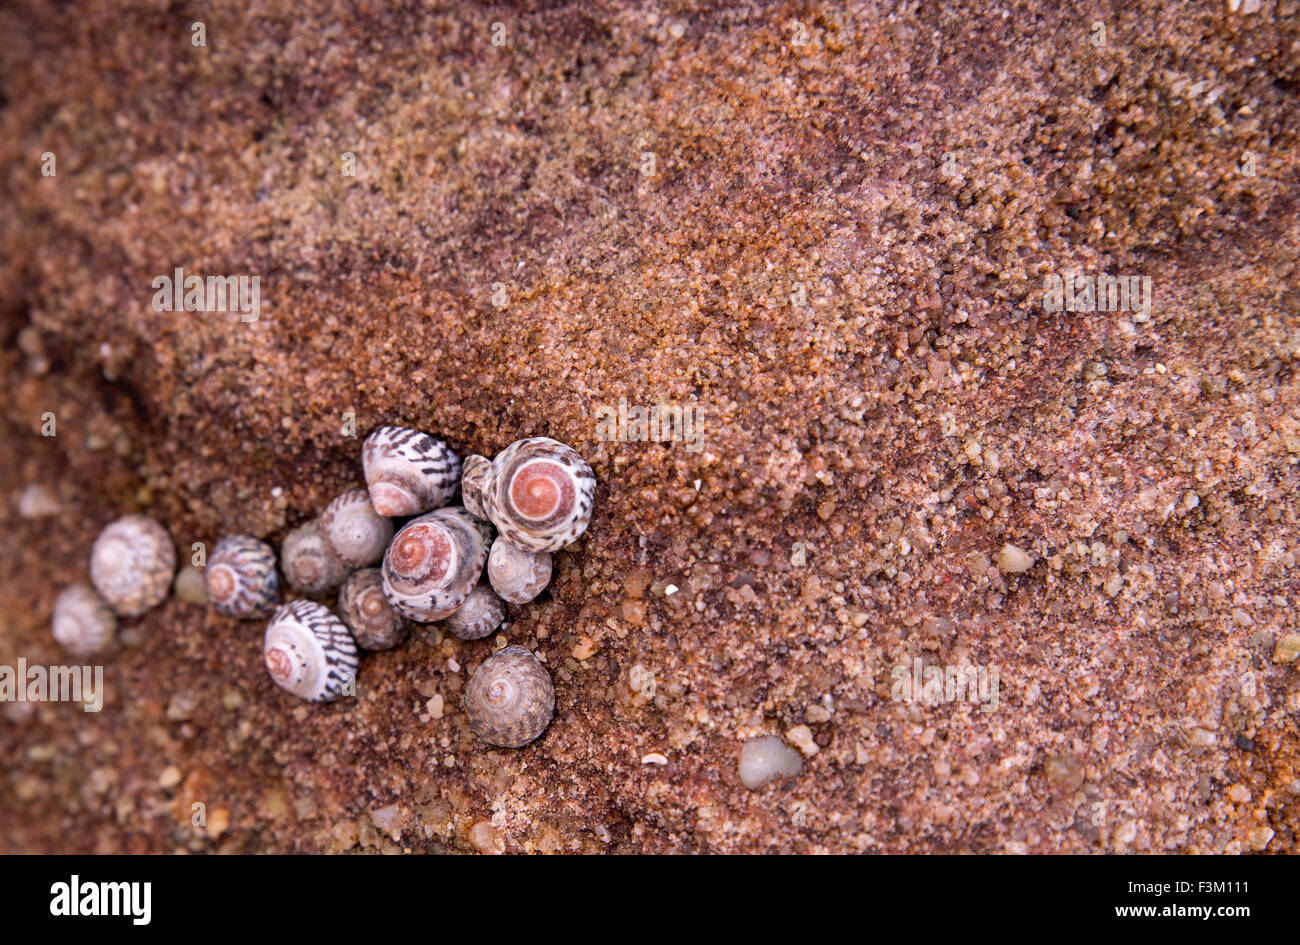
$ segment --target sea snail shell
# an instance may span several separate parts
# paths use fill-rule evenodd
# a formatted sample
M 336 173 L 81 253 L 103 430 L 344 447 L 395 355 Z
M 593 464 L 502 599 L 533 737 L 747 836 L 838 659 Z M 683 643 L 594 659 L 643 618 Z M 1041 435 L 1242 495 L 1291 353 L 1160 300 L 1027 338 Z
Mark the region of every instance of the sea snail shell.
M 392 517 L 416 515 L 444 505 L 453 495 L 461 473 L 461 462 L 447 445 L 421 432 L 405 428 L 385 426 L 372 433 L 363 443 L 362 458 L 365 478 L 373 507 L 380 516 Z
M 338 604 L 339 616 L 352 632 L 359 646 L 367 650 L 382 650 L 397 646 L 406 636 L 409 628 L 401 616 L 393 608 L 384 595 L 380 570 L 376 568 L 369 568 L 353 572 L 340 589 Z
M 506 610 L 504 602 L 487 586 L 480 584 L 475 587 L 462 605 L 445 619 L 445 626 L 460 639 L 468 641 L 481 639 L 492 633 L 505 620 Z
M 484 520 L 488 519 L 483 500 L 483 486 L 485 478 L 491 468 L 491 461 L 480 455 L 470 455 L 464 460 L 461 480 L 462 502 L 466 510 L 477 519 Z
M 552 555 L 548 552 L 535 553 L 521 550 L 499 536 L 492 544 L 487 565 L 487 572 L 492 587 L 502 599 L 512 604 L 521 605 L 534 599 L 547 587 L 552 575 Z
M 547 437 L 532 437 L 515 442 L 496 456 L 484 487 L 485 507 L 489 517 L 503 538 L 521 549 L 534 552 L 559 550 L 577 539 L 589 525 L 595 486 L 595 477 L 590 467 L 572 448 Z
M 277 608 L 267 627 L 264 640 L 264 660 L 272 679 L 287 691 L 310 701 L 333 701 L 354 686 L 358 665 L 356 644 L 344 624 L 322 605 L 310 601 L 296 600 Z
M 356 568 L 368 567 L 378 562 L 393 536 L 394 530 L 392 522 L 376 513 L 366 489 L 358 489 L 344 493 L 333 500 L 320 516 L 320 531 L 331 549 L 344 564 Z
M 169 593 L 176 564 L 175 550 L 170 537 L 162 526 L 152 519 L 139 515 L 127 515 L 109 524 L 99 535 L 92 548 L 90 562 L 91 579 L 96 590 L 119 616 L 131 617 L 138 616 L 165 600 Z
M 218 542 L 205 567 L 206 587 L 209 601 L 218 613 L 240 619 L 252 619 L 269 614 L 279 600 L 279 586 L 274 552 L 266 543 L 247 535 L 236 535 L 223 538 Z
M 462 703 L 472 729 L 482 739 L 497 746 L 513 748 L 521 747 L 535 740 L 545 729 L 553 717 L 555 700 L 553 686 L 549 673 L 539 660 L 521 646 L 511 645 L 484 660 L 468 683 Z
M 310 595 L 318 595 L 338 586 L 346 577 L 349 570 L 329 546 L 321 532 L 320 520 L 316 519 L 296 528 L 284 538 L 281 548 L 281 568 L 288 583 L 297 590 Z
M 487 554 L 487 546 L 483 528 L 462 507 L 451 507 L 436 510 L 413 520 L 399 530 L 384 556 L 382 570 L 384 594 L 399 613 L 415 621 L 430 622 L 445 619 L 465 601 L 481 576 Z
M 83 657 L 99 653 L 111 644 L 116 628 L 116 619 L 112 611 L 100 595 L 86 585 L 78 584 L 66 588 L 57 598 L 53 608 L 51 623 L 54 640 L 72 656 Z

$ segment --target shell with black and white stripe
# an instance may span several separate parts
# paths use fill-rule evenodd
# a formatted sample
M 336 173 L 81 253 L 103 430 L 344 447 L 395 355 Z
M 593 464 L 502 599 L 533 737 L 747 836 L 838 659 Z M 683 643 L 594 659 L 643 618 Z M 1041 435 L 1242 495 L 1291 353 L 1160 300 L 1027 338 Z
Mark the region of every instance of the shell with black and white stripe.
M 422 432 L 402 427 L 383 426 L 366 437 L 362 451 L 363 469 L 372 506 L 381 517 L 402 517 L 416 515 L 444 505 L 451 499 L 460 480 L 461 464 L 455 453 L 444 443 Z
M 294 600 L 277 609 L 267 627 L 264 640 L 264 660 L 271 678 L 284 689 L 304 699 L 317 702 L 332 701 L 354 692 L 358 663 L 356 643 L 345 625 L 323 605 L 305 600 Z
M 381 569 L 384 596 L 401 615 L 418 622 L 431 622 L 445 619 L 464 603 L 481 577 L 486 560 L 490 526 L 477 521 L 460 506 L 438 509 L 412 520 L 399 530 L 385 553 Z
M 269 545 L 249 535 L 233 535 L 221 538 L 205 566 L 205 585 L 209 602 L 218 613 L 240 619 L 252 619 L 267 616 L 279 601 L 279 584 L 276 569 L 276 557 Z
M 483 484 L 484 506 L 489 518 L 503 539 L 521 550 L 537 553 L 557 551 L 572 543 L 584 533 L 590 521 L 596 481 L 590 466 L 571 447 L 547 437 L 529 437 L 515 442 L 496 456 Z

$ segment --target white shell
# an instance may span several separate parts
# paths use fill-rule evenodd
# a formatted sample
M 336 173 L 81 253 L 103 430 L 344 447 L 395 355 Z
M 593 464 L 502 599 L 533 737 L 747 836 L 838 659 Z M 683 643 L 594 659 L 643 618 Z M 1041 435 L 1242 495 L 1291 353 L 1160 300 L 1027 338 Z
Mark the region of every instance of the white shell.
M 358 665 L 356 644 L 345 625 L 324 606 L 310 601 L 296 600 L 278 608 L 267 627 L 264 640 L 264 658 L 269 674 L 278 685 L 297 696 L 312 701 L 333 701 L 354 687 Z
M 99 535 L 92 548 L 90 562 L 90 575 L 95 588 L 119 616 L 137 617 L 164 601 L 170 592 L 176 561 L 174 546 L 165 529 L 153 519 L 139 515 L 127 515 L 109 524 Z
M 479 584 L 471 592 L 461 606 L 446 618 L 443 624 L 461 640 L 476 640 L 486 637 L 499 627 L 505 618 L 506 610 L 504 602 L 487 586 Z
M 479 580 L 487 557 L 487 546 L 483 527 L 461 507 L 450 507 L 436 510 L 413 520 L 399 530 L 384 556 L 382 571 L 384 594 L 400 614 L 419 622 L 430 622 L 444 619 L 463 603 Z
M 424 433 L 406 428 L 386 426 L 378 429 L 365 440 L 362 451 L 363 469 L 372 504 L 378 514 L 389 517 L 412 516 L 445 505 L 453 495 L 460 478 L 461 464 L 453 451 L 445 444 Z
M 461 481 L 462 502 L 466 510 L 476 518 L 484 520 L 489 519 L 483 501 L 483 483 L 491 467 L 491 461 L 481 455 L 470 455 L 464 459 Z
M 590 467 L 572 448 L 547 437 L 533 437 L 514 442 L 496 457 L 484 484 L 485 508 L 492 523 L 507 541 L 526 551 L 556 551 L 570 544 L 583 534 L 590 522 L 595 486 L 595 477 Z
M 362 568 L 375 564 L 380 560 L 394 533 L 394 528 L 390 520 L 379 515 L 374 509 L 367 490 L 358 489 L 341 494 L 330 503 L 320 517 L 321 533 L 338 558 L 352 568 Z
M 279 599 L 279 584 L 274 553 L 269 545 L 249 535 L 235 535 L 221 538 L 205 566 L 205 583 L 209 602 L 218 613 L 240 619 L 252 619 L 265 616 L 275 607 Z
M 281 547 L 281 569 L 289 585 L 305 594 L 314 595 L 322 594 L 340 585 L 349 573 L 349 569 L 332 550 L 321 532 L 319 519 L 314 519 L 295 529 L 286 536 Z
M 502 599 L 512 604 L 521 605 L 535 599 L 548 585 L 552 575 L 552 555 L 548 552 L 535 553 L 522 550 L 499 536 L 492 544 L 487 565 L 487 573 L 492 587 Z
M 79 584 L 66 588 L 57 598 L 53 608 L 51 623 L 54 640 L 72 656 L 83 657 L 101 652 L 112 643 L 116 627 L 116 618 L 106 602 L 88 586 Z
M 384 595 L 379 568 L 367 568 L 355 572 L 345 581 L 339 593 L 338 606 L 339 616 L 349 628 L 360 647 L 369 650 L 389 649 L 399 644 L 406 636 L 409 628 Z

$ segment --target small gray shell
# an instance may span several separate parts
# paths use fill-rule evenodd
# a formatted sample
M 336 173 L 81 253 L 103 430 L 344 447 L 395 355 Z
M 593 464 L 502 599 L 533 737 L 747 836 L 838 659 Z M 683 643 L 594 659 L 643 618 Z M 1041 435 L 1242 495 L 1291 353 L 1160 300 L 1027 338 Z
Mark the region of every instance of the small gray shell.
M 321 532 L 331 549 L 344 564 L 354 568 L 367 567 L 379 562 L 394 533 L 393 522 L 375 512 L 367 490 L 359 489 L 346 492 L 335 498 L 326 508 L 319 519 Z
M 320 519 L 314 519 L 295 529 L 286 536 L 281 547 L 281 568 L 287 581 L 290 586 L 308 595 L 320 595 L 340 585 L 349 573 L 349 568 L 334 552 L 326 541 L 320 529 Z
M 264 662 L 273 680 L 287 691 L 310 701 L 334 701 L 354 688 L 358 664 L 356 644 L 345 625 L 324 606 L 310 601 L 294 600 L 276 610 L 267 628 L 264 639 Z
M 491 461 L 481 455 L 469 455 L 464 461 L 461 481 L 462 501 L 466 510 L 477 519 L 487 520 L 488 516 L 484 504 L 483 483 L 491 467 Z
M 472 590 L 465 602 L 444 620 L 444 625 L 461 640 L 477 640 L 486 637 L 499 627 L 506 617 L 506 608 L 504 603 L 490 587 L 480 584 Z
M 570 447 L 546 437 L 532 437 L 514 442 L 496 457 L 483 485 L 485 508 L 491 521 L 502 537 L 522 550 L 534 552 L 561 550 L 582 535 L 590 522 L 596 481 L 590 466 Z
M 436 510 L 413 520 L 399 530 L 385 554 L 381 570 L 385 596 L 399 613 L 416 622 L 431 622 L 444 619 L 461 606 L 479 580 L 487 557 L 487 545 L 483 526 L 461 507 L 449 507 Z
M 119 616 L 134 617 L 163 602 L 168 596 L 176 566 L 175 550 L 169 535 L 159 523 L 143 515 L 127 515 L 107 525 L 97 538 L 92 548 L 90 562 L 90 575 L 94 587 L 108 604 Z
M 77 657 L 87 657 L 103 651 L 112 643 L 117 624 L 114 614 L 102 597 L 88 586 L 79 584 L 66 588 L 57 598 L 53 608 L 51 623 L 54 639 L 68 653 Z
M 484 660 L 466 686 L 462 704 L 472 728 L 479 737 L 494 745 L 511 748 L 521 747 L 533 741 L 542 734 L 554 715 L 555 697 L 550 674 L 539 660 L 521 646 L 511 645 Z
M 457 456 L 446 444 L 424 433 L 406 428 L 385 426 L 372 433 L 363 443 L 362 458 L 365 478 L 373 507 L 380 516 L 399 517 L 416 515 L 444 505 L 450 500 L 460 479 L 461 465 Z
M 503 600 L 518 606 L 532 601 L 547 587 L 552 575 L 552 555 L 548 552 L 530 552 L 520 549 L 499 536 L 492 544 L 487 566 L 487 572 L 492 587 Z
M 367 568 L 355 572 L 344 582 L 339 594 L 339 615 L 352 632 L 359 646 L 367 650 L 381 650 L 393 648 L 402 642 L 410 629 L 403 618 L 392 606 L 384 595 L 380 570 L 376 568 Z
M 205 581 L 209 602 L 218 613 L 239 619 L 254 619 L 269 614 L 279 601 L 279 584 L 274 553 L 269 545 L 249 535 L 235 535 L 221 538 L 205 566 Z

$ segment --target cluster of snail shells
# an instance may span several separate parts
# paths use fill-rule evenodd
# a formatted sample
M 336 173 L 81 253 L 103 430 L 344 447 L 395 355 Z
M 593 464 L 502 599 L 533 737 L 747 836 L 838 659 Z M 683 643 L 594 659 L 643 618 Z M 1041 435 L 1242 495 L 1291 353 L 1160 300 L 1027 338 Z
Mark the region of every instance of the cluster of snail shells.
M 506 618 L 506 602 L 518 605 L 535 599 L 548 585 L 552 572 L 551 553 L 580 538 L 590 521 L 595 482 L 591 468 L 569 446 L 541 436 L 514 442 L 493 459 L 470 455 L 463 464 L 447 445 L 419 431 L 385 425 L 368 436 L 361 449 L 366 488 L 340 494 L 319 517 L 285 536 L 279 563 L 288 586 L 314 597 L 340 586 L 337 617 L 321 604 L 298 599 L 275 609 L 263 639 L 267 669 L 277 684 L 306 700 L 327 701 L 341 697 L 355 681 L 358 649 L 394 648 L 407 636 L 408 622 L 440 622 L 462 640 L 478 640 L 491 634 Z M 506 748 L 527 745 L 545 730 L 554 712 L 554 689 L 545 665 L 521 646 L 509 646 L 482 662 L 468 683 L 463 703 L 472 728 L 483 740 Z M 207 567 L 208 594 L 219 612 L 245 619 L 265 615 L 279 600 L 274 553 L 265 544 L 247 536 L 233 536 L 220 542 Z M 447 506 L 459 487 L 464 506 Z M 411 519 L 394 532 L 392 517 Z
M 97 537 L 91 549 L 89 568 L 93 589 L 81 583 L 67 588 L 56 599 L 51 618 L 51 628 L 55 640 L 63 649 L 74 656 L 85 657 L 104 651 L 114 641 L 118 617 L 137 617 L 163 602 L 169 594 L 176 568 L 176 553 L 170 537 L 161 524 L 146 516 L 131 514 L 109 523 Z

